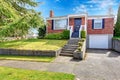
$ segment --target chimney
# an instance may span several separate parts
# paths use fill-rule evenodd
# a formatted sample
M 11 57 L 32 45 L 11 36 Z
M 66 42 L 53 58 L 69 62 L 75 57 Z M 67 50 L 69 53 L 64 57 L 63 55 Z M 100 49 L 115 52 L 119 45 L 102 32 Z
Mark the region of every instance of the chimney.
M 50 17 L 54 17 L 54 13 L 51 9 L 50 12 Z

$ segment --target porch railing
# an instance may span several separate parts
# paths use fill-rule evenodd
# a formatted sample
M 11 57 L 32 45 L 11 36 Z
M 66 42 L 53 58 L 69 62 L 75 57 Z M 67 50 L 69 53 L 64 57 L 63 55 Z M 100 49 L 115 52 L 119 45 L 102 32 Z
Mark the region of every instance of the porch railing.
M 71 26 L 69 27 L 70 33 L 70 39 L 72 37 L 73 29 L 73 27 Z

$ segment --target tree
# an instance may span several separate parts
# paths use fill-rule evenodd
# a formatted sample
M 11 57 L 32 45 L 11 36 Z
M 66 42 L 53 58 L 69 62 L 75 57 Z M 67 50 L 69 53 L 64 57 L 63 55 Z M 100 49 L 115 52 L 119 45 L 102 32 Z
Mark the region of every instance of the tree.
M 33 0 L 0 0 L 0 36 L 3 37 L 12 36 L 19 37 L 17 36 L 22 37 L 27 34 L 29 29 L 32 28 L 37 28 L 44 24 L 43 18 L 40 16 L 41 14 L 40 12 L 36 12 L 34 9 L 28 8 L 25 6 L 35 7 L 39 4 Z
M 44 24 L 44 26 L 38 29 L 38 36 L 39 34 L 38 38 L 44 38 L 46 33 L 46 26 Z
M 119 7 L 117 17 L 117 22 L 116 23 L 114 33 L 115 31 L 114 36 L 115 36 L 119 37 L 120 35 L 120 5 Z

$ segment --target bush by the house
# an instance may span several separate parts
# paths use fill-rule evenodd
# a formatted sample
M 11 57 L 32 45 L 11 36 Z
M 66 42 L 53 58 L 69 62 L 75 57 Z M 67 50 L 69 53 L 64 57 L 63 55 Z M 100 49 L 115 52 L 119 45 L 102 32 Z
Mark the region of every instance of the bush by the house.
M 48 34 L 43 38 L 48 39 L 69 39 L 69 32 L 70 34 L 69 30 L 64 30 L 63 32 L 59 33 L 50 33 Z
M 62 33 L 62 39 L 69 39 L 70 31 L 68 30 L 64 30 Z
M 46 33 L 46 26 L 43 26 L 39 28 L 38 30 L 39 34 L 38 32 L 38 38 L 44 38 L 44 37 Z
M 114 36 L 119 37 L 120 37 L 120 5 L 119 7 L 117 16 L 117 20 L 114 31 Z
M 82 30 L 81 33 L 81 38 L 86 38 L 86 31 Z
M 43 38 L 48 39 L 62 39 L 61 35 L 63 34 L 60 33 L 52 33 L 48 34 Z

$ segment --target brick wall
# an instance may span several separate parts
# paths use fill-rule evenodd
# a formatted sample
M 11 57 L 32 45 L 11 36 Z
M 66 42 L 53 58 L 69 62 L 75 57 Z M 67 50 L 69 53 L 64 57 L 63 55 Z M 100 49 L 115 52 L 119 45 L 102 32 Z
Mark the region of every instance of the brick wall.
M 58 33 L 64 31 L 62 30 L 52 30 L 52 20 L 47 20 L 47 33 Z M 73 30 L 74 28 L 74 18 L 70 18 L 69 21 L 69 26 L 73 26 Z M 85 25 L 85 17 L 82 17 L 82 23 L 80 24 Z
M 88 34 L 113 34 L 113 28 L 114 22 L 114 18 L 105 18 L 105 23 L 104 21 L 105 25 L 104 23 L 104 29 L 92 29 L 92 19 L 89 19 L 88 22 L 87 30 Z
M 82 17 L 82 25 L 85 25 L 85 17 Z

